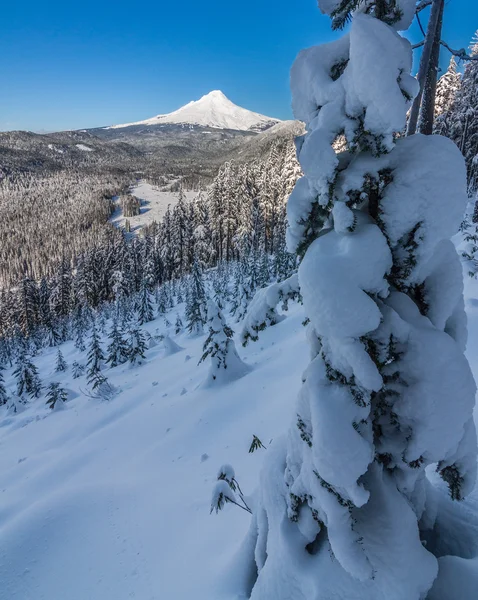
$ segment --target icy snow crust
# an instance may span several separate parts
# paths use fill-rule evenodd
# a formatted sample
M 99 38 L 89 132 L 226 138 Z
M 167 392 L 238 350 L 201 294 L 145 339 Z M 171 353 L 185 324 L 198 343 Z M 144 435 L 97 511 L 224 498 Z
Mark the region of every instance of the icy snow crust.
M 175 111 L 138 122 L 111 126 L 105 129 L 113 129 L 139 125 L 182 124 L 190 124 L 222 129 L 240 130 L 244 131 L 253 130 L 260 130 L 264 127 L 279 123 L 280 120 L 265 116 L 245 109 L 234 104 L 220 90 L 215 90 L 197 100 L 189 103 Z

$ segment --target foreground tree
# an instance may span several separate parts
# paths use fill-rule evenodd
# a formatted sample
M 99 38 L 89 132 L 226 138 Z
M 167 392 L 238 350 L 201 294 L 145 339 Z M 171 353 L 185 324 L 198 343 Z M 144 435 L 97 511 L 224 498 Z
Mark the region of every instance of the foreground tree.
M 332 17 L 335 29 L 353 17 L 349 36 L 302 52 L 293 66 L 291 80 L 295 117 L 307 123 L 307 135 L 298 142 L 298 154 L 303 173 L 288 202 L 288 247 L 300 256 L 299 283 L 307 319 L 312 359 L 304 374 L 296 411 L 297 417 L 286 438 L 276 439 L 268 449 L 249 534 L 240 555 L 243 574 L 237 593 L 258 600 L 417 600 L 427 597 L 439 570 L 437 557 L 459 551 L 455 540 L 467 535 L 465 527 L 446 536 L 454 527 L 442 527 L 448 513 L 440 513 L 436 490 L 427 478 L 425 469 L 434 463 L 456 501 L 471 491 L 476 479 L 476 435 L 472 417 L 476 387 L 464 353 L 466 338 L 460 262 L 450 238 L 458 229 L 466 203 L 465 167 L 457 147 L 444 137 L 418 135 L 397 139 L 418 86 L 410 74 L 412 58 L 410 43 L 396 32 L 407 29 L 415 14 L 415 0 L 319 0 L 320 9 Z M 331 146 L 338 135 L 345 135 L 348 149 L 337 157 Z

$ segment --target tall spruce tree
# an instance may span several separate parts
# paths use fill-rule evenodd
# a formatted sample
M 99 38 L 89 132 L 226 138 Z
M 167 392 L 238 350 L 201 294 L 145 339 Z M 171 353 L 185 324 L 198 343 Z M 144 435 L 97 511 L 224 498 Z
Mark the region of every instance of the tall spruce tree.
M 206 302 L 206 298 L 203 279 L 198 262 L 195 260 L 190 278 L 185 315 L 189 334 L 198 335 L 203 332 L 203 326 L 205 322 Z
M 460 264 L 450 238 L 458 228 L 466 202 L 464 161 L 455 145 L 441 136 L 396 137 L 403 129 L 411 99 L 419 90 L 410 74 L 412 55 L 410 43 L 396 32 L 408 28 L 415 14 L 416 0 L 319 0 L 320 9 L 331 16 L 334 29 L 352 20 L 349 36 L 301 52 L 292 68 L 291 81 L 295 117 L 307 124 L 307 134 L 299 143 L 299 159 L 304 175 L 297 183 L 288 203 L 288 247 L 302 258 L 298 278 L 308 321 L 311 361 L 305 371 L 294 420 L 287 437 L 276 439 L 268 450 L 249 533 L 240 559 L 244 575 L 241 594 L 254 600 L 352 600 L 419 600 L 426 597 L 436 578 L 443 546 L 457 535 L 447 512 L 440 513 L 434 487 L 425 471 L 432 464 L 449 487 L 452 498 L 459 500 L 472 490 L 476 477 L 476 435 L 472 417 L 476 387 L 464 353 L 466 337 Z M 339 135 L 344 135 L 348 150 L 338 158 L 331 146 Z
M 451 115 L 456 99 L 459 90 L 461 86 L 461 76 L 457 69 L 456 61 L 454 56 L 452 56 L 447 70 L 439 79 L 437 83 L 435 107 L 435 116 L 434 133 L 449 137 L 450 131 L 450 121 Z
M 102 348 L 99 333 L 96 324 L 93 324 L 87 357 L 87 365 L 86 372 L 88 384 L 95 390 L 103 384 L 106 380 L 101 371 L 105 358 Z
M 107 355 L 106 362 L 113 368 L 126 362 L 129 358 L 128 349 L 128 345 L 119 326 L 117 317 L 114 317 L 109 335 L 108 335 L 110 342 L 107 348 Z

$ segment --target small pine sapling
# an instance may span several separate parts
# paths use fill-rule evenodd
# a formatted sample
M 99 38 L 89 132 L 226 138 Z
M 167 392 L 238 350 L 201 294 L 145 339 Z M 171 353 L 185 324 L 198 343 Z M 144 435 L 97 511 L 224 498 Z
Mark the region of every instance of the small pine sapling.
M 213 490 L 210 513 L 214 511 L 217 513 L 224 508 L 225 504 L 230 503 L 234 504 L 240 508 L 252 514 L 252 512 L 246 501 L 239 484 L 236 479 L 234 470 L 232 466 L 225 464 L 219 470 L 217 476 L 217 480 Z
M 81 364 L 76 361 L 75 360 L 72 364 L 72 374 L 74 379 L 76 379 L 82 376 L 86 367 L 82 364 Z
M 251 444 L 249 448 L 249 453 L 253 453 L 257 450 L 261 448 L 267 449 L 266 448 L 266 447 L 257 436 L 253 434 L 253 438 Z
M 58 349 L 56 358 L 56 362 L 55 371 L 58 372 L 64 372 L 66 371 L 68 366 L 66 362 L 60 349 Z
M 130 330 L 129 342 L 128 355 L 129 362 L 133 365 L 137 365 L 141 364 L 145 360 L 146 342 L 144 334 L 139 327 L 135 327 Z
M 52 382 L 48 385 L 48 389 L 46 397 L 47 399 L 46 403 L 49 408 L 53 410 L 63 406 L 63 405 L 67 400 L 68 396 L 66 390 L 60 386 L 59 382 Z
M 203 354 L 199 362 L 203 362 L 210 356 L 211 362 L 207 384 L 218 381 L 223 382 L 231 381 L 244 375 L 250 369 L 240 358 L 237 353 L 234 342 L 232 338 L 234 333 L 232 329 L 227 325 L 222 313 L 213 300 L 209 300 L 208 305 L 208 315 L 207 320 L 209 328 L 209 334 L 203 346 Z

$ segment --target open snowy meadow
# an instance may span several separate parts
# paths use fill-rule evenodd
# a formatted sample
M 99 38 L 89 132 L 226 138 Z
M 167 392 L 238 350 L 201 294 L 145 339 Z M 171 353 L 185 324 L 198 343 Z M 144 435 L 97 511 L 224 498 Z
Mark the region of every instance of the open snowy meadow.
M 155 222 L 157 223 L 161 222 L 167 210 L 168 206 L 174 207 L 178 200 L 178 192 L 174 192 L 162 189 L 145 181 L 141 180 L 131 188 L 130 193 L 141 201 L 140 215 L 128 217 L 131 227 L 131 232 L 137 235 L 142 228 Z M 124 227 L 126 219 L 122 212 L 121 207 L 117 206 L 111 218 L 111 222 L 117 227 Z M 182 192 L 188 200 L 192 200 L 198 193 L 190 190 Z

